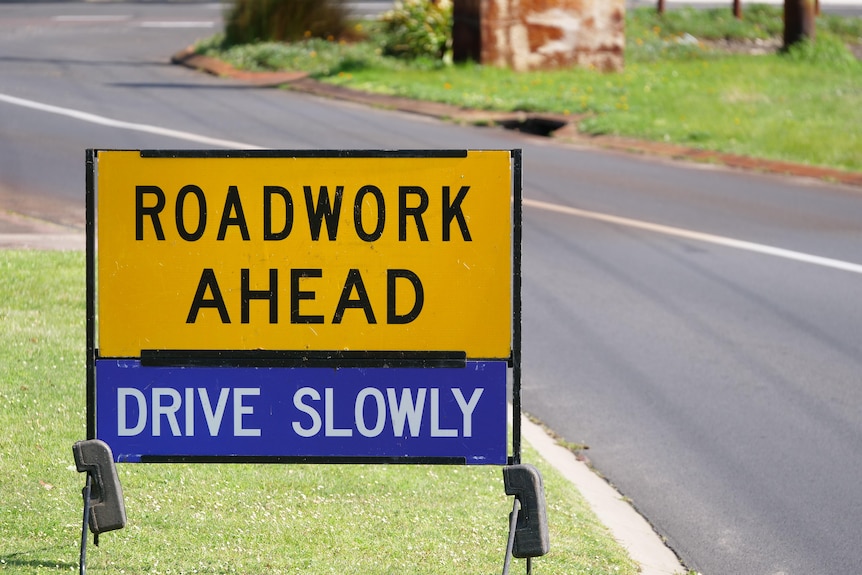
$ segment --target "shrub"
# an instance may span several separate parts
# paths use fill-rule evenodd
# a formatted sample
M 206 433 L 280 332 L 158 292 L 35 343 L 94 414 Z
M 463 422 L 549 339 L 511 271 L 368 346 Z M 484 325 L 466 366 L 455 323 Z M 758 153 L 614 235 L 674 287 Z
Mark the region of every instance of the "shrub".
M 381 17 L 383 41 L 382 46 L 384 54 L 411 59 L 425 58 L 444 59 L 451 52 L 452 40 L 451 34 L 452 26 L 452 13 L 451 2 L 426 0 L 397 0 L 394 8 Z
M 264 41 L 275 41 L 288 42 L 310 37 L 325 38 L 341 38 L 350 32 L 348 17 L 349 14 L 345 0 L 234 0 L 225 15 L 225 44 L 229 46 Z
M 805 39 L 790 46 L 785 53 L 787 57 L 798 62 L 807 62 L 814 65 L 841 69 L 855 68 L 861 64 L 840 38 L 835 35 L 827 33 L 820 33 L 816 41 L 809 39 Z

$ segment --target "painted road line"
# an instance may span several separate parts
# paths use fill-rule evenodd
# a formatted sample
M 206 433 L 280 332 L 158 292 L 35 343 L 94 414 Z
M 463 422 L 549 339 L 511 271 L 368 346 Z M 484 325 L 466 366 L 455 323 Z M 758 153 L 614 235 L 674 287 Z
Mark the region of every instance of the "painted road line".
M 131 15 L 59 15 L 52 18 L 52 20 L 56 22 L 73 23 L 95 23 L 118 22 L 127 21 L 131 19 Z
M 60 107 L 20 98 L 0 93 L 0 102 L 3 102 L 44 112 L 51 113 L 76 119 L 103 126 L 169 137 L 201 144 L 226 148 L 251 149 L 265 149 L 247 143 L 204 136 L 183 131 L 164 128 L 147 124 L 135 123 L 112 119 L 90 113 L 72 109 Z
M 686 239 L 763 254 L 839 270 L 862 274 L 862 265 L 841 260 L 819 256 L 752 242 L 622 217 L 524 198 L 522 203 L 528 207 L 619 225 Z M 250 149 L 266 149 L 266 148 L 242 142 L 207 137 L 192 133 L 149 125 L 115 120 L 89 113 L 28 100 L 0 93 L 0 101 L 45 112 L 52 113 L 110 127 L 153 134 L 203 144 L 227 148 Z
M 522 202 L 525 206 L 602 222 L 629 227 L 676 237 L 777 257 L 830 268 L 862 274 L 862 265 L 844 261 L 732 238 L 710 234 L 638 220 L 564 206 L 525 198 Z
M 139 27 L 144 28 L 182 29 L 212 28 L 217 24 L 213 21 L 144 21 L 139 24 Z

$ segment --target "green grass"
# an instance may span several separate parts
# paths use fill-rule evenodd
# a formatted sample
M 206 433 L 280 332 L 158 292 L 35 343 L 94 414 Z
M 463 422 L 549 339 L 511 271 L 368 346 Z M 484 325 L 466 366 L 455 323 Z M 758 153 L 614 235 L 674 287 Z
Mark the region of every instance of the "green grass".
M 725 38 L 744 39 L 756 39 L 779 38 L 783 35 L 783 7 L 744 2 L 741 19 L 737 19 L 733 16 L 729 2 L 727 8 L 703 9 L 691 7 L 669 10 L 660 15 L 654 8 L 639 8 L 629 13 L 627 19 L 627 33 L 634 39 L 647 37 L 651 32 L 656 33 L 665 38 L 672 38 L 690 34 L 700 39 L 709 39 L 713 40 Z M 817 32 L 836 35 L 846 42 L 862 42 L 862 19 L 838 16 L 824 13 L 817 20 Z
M 381 56 L 376 47 L 374 25 L 366 24 L 370 39 L 358 45 L 319 41 L 288 45 L 270 44 L 237 46 L 223 53 L 216 37 L 198 48 L 242 67 L 306 69 L 323 81 L 363 90 L 487 110 L 541 112 L 570 115 L 585 135 L 609 134 L 690 145 L 698 148 L 856 171 L 862 170 L 862 64 L 847 50 L 846 43 L 862 43 L 862 18 L 819 17 L 816 44 L 801 46 L 788 54 L 735 55 L 717 50 L 712 41 L 727 39 L 752 42 L 781 36 L 781 7 L 746 4 L 741 22 L 732 17 L 730 9 L 673 9 L 661 17 L 648 7 L 627 13 L 626 71 L 614 75 L 583 69 L 522 73 L 473 64 L 448 66 L 437 62 L 409 62 Z
M 102 535 L 100 548 L 89 546 L 89 573 L 142 574 L 241 573 L 245 575 L 300 572 L 311 574 L 423 574 L 466 573 L 488 575 L 501 570 L 512 500 L 504 495 L 500 467 L 283 465 L 118 465 L 129 521 L 126 529 Z M 79 252 L 0 251 L 0 456 L 0 474 L 4 479 L 0 502 L 0 573 L 77 572 L 83 476 L 76 472 L 70 446 L 85 435 L 85 298 L 84 255 Z M 528 449 L 523 459 L 539 464 L 545 480 L 552 551 L 534 562 L 534 573 L 601 574 L 636 574 L 637 568 L 594 517 L 576 489 Z M 516 560 L 512 573 L 523 570 L 522 561 Z

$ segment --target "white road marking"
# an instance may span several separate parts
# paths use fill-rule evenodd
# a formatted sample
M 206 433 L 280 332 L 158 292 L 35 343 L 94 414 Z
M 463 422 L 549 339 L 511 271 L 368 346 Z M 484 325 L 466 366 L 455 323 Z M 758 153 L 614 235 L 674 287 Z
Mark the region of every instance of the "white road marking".
M 53 21 L 63 23 L 97 23 L 126 22 L 132 20 L 132 15 L 59 15 L 52 18 Z M 141 21 L 137 27 L 144 28 L 181 29 L 189 29 L 212 28 L 216 26 L 216 22 L 211 20 L 206 21 Z
M 135 123 L 112 119 L 90 113 L 72 109 L 60 107 L 20 98 L 0 93 L 0 101 L 15 105 L 68 117 L 104 126 L 174 138 L 206 145 L 216 146 L 231 149 L 264 149 L 260 147 L 242 142 L 209 137 L 183 131 L 164 128 L 146 124 Z
M 117 22 L 126 21 L 131 19 L 131 15 L 61 15 L 53 17 L 53 20 L 57 22 L 72 22 L 79 23 L 102 22 Z
M 726 237 L 601 213 L 525 198 L 522 202 L 524 206 L 653 232 L 792 260 L 850 272 L 862 274 L 862 265 L 844 261 Z M 120 121 L 81 111 L 37 102 L 0 93 L 0 102 L 60 115 L 104 126 L 175 138 L 187 141 L 231 149 L 267 149 L 262 147 L 242 142 L 209 137 L 182 131 L 144 124 Z
M 140 28 L 159 28 L 182 29 L 207 28 L 212 28 L 215 26 L 215 22 L 211 21 L 145 21 L 140 23 Z
M 789 250 L 772 246 L 674 227 L 574 208 L 551 203 L 527 199 L 523 199 L 522 205 L 538 209 L 634 228 L 666 235 L 703 242 L 816 265 L 862 274 L 862 265 L 845 261 Z

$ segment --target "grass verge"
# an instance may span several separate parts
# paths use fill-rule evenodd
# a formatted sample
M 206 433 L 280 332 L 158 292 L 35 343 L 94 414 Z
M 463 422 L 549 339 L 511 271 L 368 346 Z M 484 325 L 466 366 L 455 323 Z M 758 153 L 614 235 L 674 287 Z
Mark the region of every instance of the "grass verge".
M 313 574 L 439 574 L 455 572 L 488 575 L 501 571 L 511 500 L 505 496 L 499 467 L 247 465 L 122 465 L 118 466 L 130 522 L 125 529 L 103 535 L 100 547 L 89 546 L 88 568 L 91 573 L 151 574 L 240 573 L 247 575 L 298 572 Z M 76 473 L 70 447 L 85 434 L 85 298 L 84 255 L 79 252 L 0 251 L 0 428 L 0 476 L 5 477 L 0 499 L 0 573 L 77 572 L 83 475 Z M 524 461 L 537 462 L 544 475 L 552 546 L 551 554 L 534 562 L 534 573 L 636 574 L 637 568 L 597 520 L 574 487 L 528 449 Z
M 305 70 L 321 80 L 356 89 L 487 110 L 541 112 L 570 115 L 583 134 L 594 135 L 610 134 L 681 144 L 717 151 L 857 171 L 862 170 L 862 65 L 846 46 L 862 44 L 862 18 L 824 16 L 818 19 L 818 40 L 785 54 L 769 53 L 754 56 L 748 52 L 775 45 L 782 29 L 780 6 L 747 5 L 742 22 L 732 17 L 729 9 L 685 9 L 669 11 L 661 18 L 650 8 L 634 9 L 627 14 L 626 71 L 611 75 L 583 69 L 520 73 L 472 64 L 450 66 L 428 61 L 405 61 L 381 56 L 373 23 L 357 24 L 369 40 L 353 44 L 316 40 L 291 44 L 266 43 L 225 48 L 218 37 L 203 42 L 197 50 L 226 60 L 240 68 L 261 70 L 280 69 Z M 743 49 L 744 53 L 728 53 L 727 48 Z

